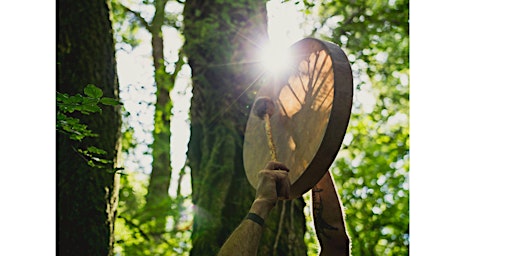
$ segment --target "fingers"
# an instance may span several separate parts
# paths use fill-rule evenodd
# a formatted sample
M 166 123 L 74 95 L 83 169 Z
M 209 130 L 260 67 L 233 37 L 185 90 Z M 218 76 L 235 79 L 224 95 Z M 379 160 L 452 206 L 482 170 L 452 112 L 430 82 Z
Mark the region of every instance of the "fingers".
M 265 191 L 266 192 L 261 194 L 272 195 L 272 200 L 282 199 L 280 200 L 289 199 L 290 193 L 290 189 L 291 185 L 288 176 L 289 168 L 282 163 L 278 162 L 274 162 L 270 161 L 272 162 L 268 162 L 264 170 L 260 171 L 259 176 L 259 180 L 261 187 L 261 192 Z M 272 192 L 267 191 L 272 189 Z
M 283 170 L 289 172 L 288 166 L 287 168 L 283 163 L 278 162 L 274 162 L 270 161 L 272 162 L 268 162 L 265 168 L 267 170 Z
M 276 185 L 276 189 L 277 195 L 279 199 L 289 199 L 290 189 L 290 182 L 287 174 L 290 171 L 288 167 L 286 167 L 283 163 L 270 161 L 272 162 L 268 162 L 265 168 L 267 170 L 274 170 L 271 172 L 275 173 L 279 173 L 281 174 L 276 177 L 277 178 L 275 181 Z
M 258 174 L 259 183 L 265 186 L 268 184 L 273 185 L 280 185 L 284 183 L 284 181 L 288 181 L 288 172 L 283 170 L 272 170 L 264 169 L 266 170 L 261 170 Z
M 286 177 L 283 178 L 276 182 L 276 188 L 278 200 L 279 199 L 283 200 L 291 198 L 290 197 L 290 182 L 287 174 Z
M 261 199 L 265 199 L 274 202 L 279 199 L 283 200 L 289 198 L 290 190 L 290 184 L 287 171 L 277 170 L 263 170 L 258 173 L 258 177 L 259 181 L 257 191 L 257 197 Z

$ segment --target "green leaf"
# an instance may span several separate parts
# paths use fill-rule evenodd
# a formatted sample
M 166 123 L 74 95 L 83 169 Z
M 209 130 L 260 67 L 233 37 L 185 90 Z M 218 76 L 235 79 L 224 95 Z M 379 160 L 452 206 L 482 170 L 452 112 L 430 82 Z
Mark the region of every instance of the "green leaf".
M 121 103 L 121 102 L 112 98 L 105 97 L 100 99 L 100 103 L 104 104 L 105 105 L 111 105 L 113 106 L 122 104 Z
M 77 103 L 81 103 L 83 100 L 83 96 L 79 94 L 75 94 L 77 95 L 70 96 L 67 103 L 70 104 Z
M 92 167 L 96 167 L 96 166 L 92 160 L 88 160 L 90 161 L 87 161 L 87 164 Z
M 98 98 L 84 97 L 83 100 L 82 104 L 85 105 L 97 105 L 97 103 L 101 100 Z
M 101 108 L 96 105 L 82 105 L 84 106 L 80 106 L 82 107 L 81 112 L 85 114 L 99 112 L 101 113 L 102 112 Z
M 69 100 L 69 96 L 68 95 L 63 93 L 57 92 L 56 96 L 57 102 L 65 102 L 68 98 Z
M 84 91 L 85 95 L 86 95 L 93 98 L 101 98 L 103 94 L 102 90 L 94 85 L 90 84 L 88 84 L 84 89 Z
M 107 153 L 106 151 L 93 146 L 89 146 L 87 149 L 87 151 L 100 155 L 106 155 Z
M 92 159 L 95 160 L 95 161 L 103 164 L 108 164 L 113 162 L 111 161 L 106 159 L 95 157 Z

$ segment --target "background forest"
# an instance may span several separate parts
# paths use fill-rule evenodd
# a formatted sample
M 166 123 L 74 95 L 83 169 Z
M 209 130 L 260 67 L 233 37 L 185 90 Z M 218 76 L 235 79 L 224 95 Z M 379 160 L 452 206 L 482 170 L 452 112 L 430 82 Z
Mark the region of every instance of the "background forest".
M 404 255 L 408 253 L 409 234 L 408 223 L 408 171 L 409 167 L 408 106 L 408 2 L 387 3 L 377 1 L 314 3 L 272 1 L 266 5 L 279 10 L 268 11 L 270 29 L 286 31 L 286 17 L 279 19 L 284 9 L 294 9 L 296 27 L 303 27 L 293 41 L 309 35 L 337 43 L 347 52 L 355 75 L 355 92 L 353 113 L 342 151 L 332 169 L 350 221 L 349 230 L 353 238 L 353 255 Z M 179 156 L 184 139 L 189 136 L 187 123 L 178 127 L 179 122 L 188 121 L 188 111 L 191 94 L 190 67 L 186 58 L 187 45 L 182 46 L 183 38 L 188 41 L 198 40 L 196 36 L 187 38 L 185 16 L 182 4 L 176 2 L 162 3 L 157 2 L 139 3 L 113 1 L 113 9 L 118 55 L 130 61 L 128 54 L 138 51 L 140 57 L 131 58 L 132 65 L 120 70 L 120 96 L 125 108 L 123 147 L 126 161 L 131 167 L 121 178 L 119 213 L 116 225 L 116 253 L 130 255 L 170 255 L 187 253 L 194 245 L 192 230 L 193 200 L 194 186 L 190 192 L 191 163 L 187 165 Z M 310 209 L 307 205 L 303 210 L 308 220 L 308 229 L 304 231 L 305 244 L 310 255 L 318 254 L 318 246 L 312 225 Z M 150 202 L 153 185 L 158 178 L 164 184 L 158 204 Z M 219 24 L 212 23 L 209 37 L 215 36 L 217 27 L 232 21 L 226 16 L 214 17 Z M 239 7 L 225 3 L 217 7 L 224 13 L 234 12 Z M 163 69 L 152 74 L 149 67 L 137 72 L 134 68 L 143 64 Z M 158 158 L 158 153 L 166 156 L 165 165 L 151 160 Z M 276 34 L 270 34 L 270 40 L 294 42 L 287 38 L 272 38 Z M 208 43 L 204 48 L 217 49 L 224 47 Z M 155 45 L 168 47 L 168 51 L 154 50 Z M 155 170 L 164 167 L 168 168 L 157 177 Z M 159 119 L 159 110 L 166 117 L 172 117 L 164 121 Z M 160 104 L 161 94 L 167 95 L 166 103 Z M 157 147 L 160 140 L 167 142 L 163 148 Z M 134 77 L 134 73 L 141 74 L 136 80 L 123 77 Z M 161 37 L 156 36 L 161 31 L 168 31 Z M 231 216 L 218 216 L 230 219 L 241 219 Z M 155 84 L 142 80 L 143 75 Z M 155 52 L 165 52 L 160 56 L 155 56 Z M 163 131 L 171 132 L 162 138 Z M 216 97 L 205 92 L 206 97 Z M 216 185 L 217 190 L 225 187 Z M 154 137 L 148 136 L 152 130 Z M 246 209 L 241 209 L 241 217 Z M 260 17 L 260 23 L 266 22 Z M 218 250 L 213 248 L 204 251 Z
M 241 38 L 249 38 L 262 44 L 273 39 L 271 31 L 277 26 L 294 35 L 282 40 L 284 46 L 309 35 L 336 43 L 347 53 L 353 69 L 355 94 L 352 115 L 342 148 L 331 169 L 346 211 L 353 255 L 409 255 L 409 231 L 409 3 L 401 1 L 215 1 L 206 4 L 201 1 L 62 1 L 57 2 L 57 87 L 55 112 L 57 133 L 57 178 L 34 175 L 40 183 L 55 184 L 57 200 L 55 221 L 43 222 L 25 214 L 35 211 L 14 211 L 5 217 L 26 216 L 25 222 L 51 230 L 57 225 L 57 249 L 61 254 L 106 255 L 212 255 L 245 215 L 254 193 L 239 170 L 243 120 L 247 113 L 244 109 L 251 104 L 251 92 L 242 94 L 251 78 L 241 74 L 241 63 L 255 50 Z M 440 85 L 459 84 L 447 70 L 451 68 L 475 92 L 472 82 L 485 82 L 490 88 L 480 93 L 497 100 L 487 103 L 487 122 L 496 124 L 484 143 L 491 140 L 501 145 L 510 143 L 510 123 L 497 116 L 500 110 L 507 109 L 505 95 L 495 86 L 502 83 L 498 76 L 480 76 L 470 60 L 453 69 L 446 62 L 436 63 L 442 82 L 427 76 L 412 81 L 421 85 L 423 98 L 414 98 L 419 104 L 431 106 L 426 110 L 416 112 L 414 126 L 419 130 L 429 128 L 413 143 L 429 146 L 427 150 L 415 149 L 414 158 L 419 160 L 414 187 L 429 193 L 415 194 L 421 204 L 411 202 L 414 227 L 413 246 L 435 241 L 440 246 L 449 246 L 442 255 L 459 252 L 499 255 L 506 236 L 483 237 L 475 233 L 475 228 L 491 233 L 510 228 L 506 209 L 498 209 L 483 228 L 468 224 L 467 218 L 478 219 L 480 211 L 463 211 L 474 208 L 475 200 L 482 209 L 501 207 L 507 179 L 501 179 L 506 152 L 471 150 L 464 131 L 481 130 L 483 124 L 469 122 L 476 113 L 484 116 L 474 103 L 481 95 L 461 99 L 468 107 L 436 108 L 436 99 L 442 104 L 462 87 L 443 87 L 447 94 L 437 94 Z M 270 215 L 259 253 L 267 256 L 276 244 L 278 255 L 316 255 L 319 250 L 312 225 L 308 195 L 304 200 L 295 200 L 288 205 L 296 222 L 286 222 L 283 229 L 296 231 L 298 237 L 287 231 L 280 239 L 273 231 L 279 223 L 277 215 Z M 440 51 L 437 36 L 423 25 L 421 40 L 431 42 L 437 53 L 452 59 L 468 59 L 446 28 L 437 30 L 446 38 Z M 495 47 L 489 47 L 489 61 L 481 68 L 488 73 L 506 73 L 505 65 L 495 65 L 498 54 L 507 60 L 502 41 L 497 39 Z M 470 20 L 467 14 L 457 21 L 456 35 L 471 36 L 471 32 L 463 21 Z M 41 199 L 46 193 L 30 194 L 30 200 L 39 210 Z M 294 9 L 296 16 L 276 22 L 285 9 Z M 432 62 L 432 51 L 416 51 L 416 55 Z M 439 146 L 439 141 L 468 146 L 461 149 Z M 231 111 L 220 118 L 214 114 L 228 105 Z M 438 14 L 446 18 L 454 6 L 448 6 Z M 506 39 L 493 27 L 485 27 L 500 39 Z M 285 20 L 300 24 L 297 28 L 288 28 Z M 432 246 L 422 246 L 422 252 L 434 252 Z M 439 227 L 458 232 L 455 238 Z M 20 120 L 19 130 L 31 127 Z M 495 16 L 499 22 L 505 22 L 505 14 Z M 3 195 L 15 188 L 2 186 Z M 16 251 L 33 249 L 18 244 Z M 461 129 L 453 120 L 468 124 Z M 213 176 L 220 171 L 225 179 Z M 44 250 L 52 242 L 39 245 Z M 481 183 L 492 183 L 493 187 L 488 188 Z M 236 200 L 227 199 L 227 194 L 235 196 Z M 17 203 L 7 198 L 6 205 Z M 12 235 L 19 234 L 18 229 L 12 229 Z M 449 124 L 440 128 L 436 122 Z M 471 250 L 462 245 L 472 243 Z M 13 150 L 24 151 L 13 144 Z M 492 241 L 495 246 L 482 246 Z M 429 161 L 432 155 L 439 161 Z
M 118 97 L 121 103 L 121 152 L 112 161 L 107 156 L 104 162 L 111 161 L 120 171 L 111 173 L 107 180 L 119 181 L 119 195 L 109 194 L 111 211 L 118 199 L 117 210 L 109 220 L 114 225 L 113 242 L 113 255 L 210 255 L 215 253 L 246 213 L 254 194 L 246 183 L 240 159 L 247 109 L 257 88 L 249 87 L 254 78 L 244 73 L 253 67 L 244 64 L 270 40 L 278 42 L 284 47 L 304 37 L 311 36 L 337 43 L 346 52 L 353 68 L 355 93 L 351 120 L 341 151 L 331 169 L 346 211 L 353 255 L 407 255 L 409 243 L 409 124 L 409 10 L 407 1 L 339 1 L 323 2 L 295 1 L 213 1 L 130 1 L 114 0 L 109 2 L 119 81 Z M 308 193 L 306 200 L 296 199 L 279 207 L 291 207 L 284 220 L 298 220 L 285 223 L 281 239 L 276 231 L 281 221 L 275 213 L 267 223 L 268 233 L 264 235 L 259 251 L 260 255 L 317 255 L 319 248 L 312 224 Z M 86 158 L 93 169 L 106 153 L 94 147 L 79 148 L 81 139 L 76 139 L 80 142 L 72 149 Z M 64 198 L 73 196 L 63 184 L 76 184 L 73 177 L 66 181 L 59 172 L 59 208 L 61 214 L 68 215 Z M 77 103 L 72 96 L 64 93 L 68 85 L 62 84 L 57 98 L 59 108 Z M 294 38 L 275 38 L 276 34 L 268 33 L 271 29 L 290 34 L 294 28 Z M 75 35 L 64 35 L 59 27 L 59 47 L 68 42 L 61 40 Z M 66 148 L 58 157 L 60 165 L 71 150 Z M 63 131 L 73 135 L 81 132 L 64 126 Z M 90 92 L 84 91 L 85 99 L 96 98 Z M 67 12 L 63 0 L 58 12 Z M 59 231 L 65 234 L 68 225 L 62 225 Z M 66 24 L 64 13 L 58 19 Z M 110 192 L 118 188 L 110 184 Z M 72 56 L 63 50 L 62 56 Z M 71 112 L 67 106 L 62 112 Z

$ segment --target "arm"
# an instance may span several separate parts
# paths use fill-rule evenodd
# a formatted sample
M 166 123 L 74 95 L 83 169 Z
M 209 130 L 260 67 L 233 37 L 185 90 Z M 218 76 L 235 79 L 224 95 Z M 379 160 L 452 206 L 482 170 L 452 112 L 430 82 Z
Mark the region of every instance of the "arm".
M 257 223 L 251 220 L 244 219 L 227 240 L 222 247 L 219 252 L 218 256 L 222 256 L 241 255 L 245 256 L 252 255 L 256 255 L 260 239 L 262 235 L 263 231 L 263 227 Z M 268 214 L 273 206 L 271 206 L 266 203 L 255 200 L 253 203 L 249 212 L 255 213 L 262 218 L 265 219 Z
M 256 197 L 249 211 L 250 212 L 260 216 L 264 221 L 279 198 L 288 198 L 289 194 L 290 185 L 288 177 L 288 168 L 279 163 L 273 162 L 269 162 L 264 170 L 258 172 L 258 183 Z M 219 251 L 218 256 L 245 255 L 256 255 L 260 239 L 263 232 L 263 226 L 250 219 L 244 219 L 241 223 L 230 236 Z
M 321 251 L 320 256 L 339 255 L 350 255 L 350 240 L 346 230 L 344 217 L 343 208 L 331 176 L 329 172 L 326 172 L 322 179 L 312 188 L 313 212 L 313 216 L 315 224 L 315 228 L 319 242 L 321 246 Z

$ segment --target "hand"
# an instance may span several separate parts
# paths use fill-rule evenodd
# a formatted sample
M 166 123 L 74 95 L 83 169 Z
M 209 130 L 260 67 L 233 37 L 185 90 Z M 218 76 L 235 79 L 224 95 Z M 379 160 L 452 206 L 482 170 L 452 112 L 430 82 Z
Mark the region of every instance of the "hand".
M 263 171 L 262 169 L 258 174 L 258 181 L 256 197 L 251 208 L 251 212 L 255 212 L 263 218 L 267 216 L 269 211 L 274 207 L 278 199 L 289 199 L 290 183 L 288 176 L 289 169 L 284 164 L 276 162 L 269 162 Z

